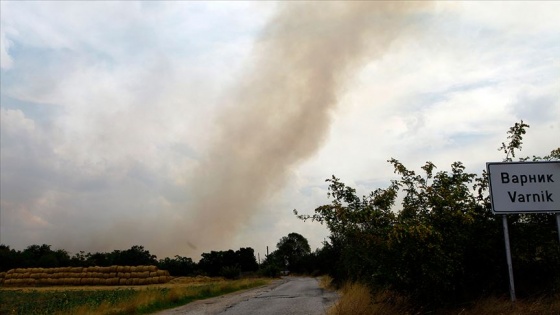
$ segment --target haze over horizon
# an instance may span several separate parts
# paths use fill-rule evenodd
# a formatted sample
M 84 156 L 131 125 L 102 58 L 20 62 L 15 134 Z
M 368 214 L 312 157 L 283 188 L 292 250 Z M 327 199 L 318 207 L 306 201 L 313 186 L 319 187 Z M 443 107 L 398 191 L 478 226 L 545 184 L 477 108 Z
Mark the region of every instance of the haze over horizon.
M 5 2 L 1 3 L 0 52 L 1 69 L 0 242 L 17 249 L 44 243 L 71 251 L 109 251 L 141 245 L 160 258 L 179 255 L 197 259 L 202 252 L 250 247 L 263 254 L 283 236 L 295 231 L 309 239 L 312 248 L 318 248 L 329 232 L 320 224 L 300 221 L 292 214 L 293 209 L 310 214 L 317 206 L 328 203 L 326 179 L 334 174 L 362 194 L 387 185 L 395 176 L 387 160 L 393 156 L 415 170 L 429 160 L 445 171 L 453 161 L 464 161 L 468 171 L 480 173 L 487 161 L 500 161 L 503 156 L 496 148 L 505 140 L 507 128 L 522 119 L 530 125 L 523 146 L 523 155 L 543 155 L 560 146 L 560 18 L 560 3 L 396 2 L 47 2 Z

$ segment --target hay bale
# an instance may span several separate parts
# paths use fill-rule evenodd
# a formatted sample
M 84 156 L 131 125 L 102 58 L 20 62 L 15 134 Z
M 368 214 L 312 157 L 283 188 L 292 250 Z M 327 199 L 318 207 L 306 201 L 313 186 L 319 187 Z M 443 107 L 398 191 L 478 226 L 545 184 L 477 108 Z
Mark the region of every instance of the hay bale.
M 157 273 L 158 276 L 169 276 L 169 272 L 166 270 L 158 270 Z
M 120 278 L 119 277 L 118 284 L 121 285 L 126 285 L 126 280 L 128 279 Z

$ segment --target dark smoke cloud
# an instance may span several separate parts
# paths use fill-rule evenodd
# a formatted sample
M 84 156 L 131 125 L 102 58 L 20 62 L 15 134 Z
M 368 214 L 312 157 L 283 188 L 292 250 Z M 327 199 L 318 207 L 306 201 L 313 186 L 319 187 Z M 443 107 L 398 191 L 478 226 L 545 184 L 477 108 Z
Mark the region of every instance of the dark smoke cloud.
M 182 230 L 181 235 L 200 249 L 223 247 L 258 209 L 262 202 L 282 187 L 290 170 L 316 152 L 325 140 L 331 120 L 332 111 L 350 76 L 363 64 L 382 55 L 400 33 L 407 30 L 411 15 L 427 3 L 365 2 L 312 2 L 308 3 L 286 3 L 265 29 L 255 47 L 252 65 L 231 97 L 229 107 L 217 121 L 218 128 L 209 151 L 200 164 L 191 183 L 194 202 L 188 210 L 192 215 L 187 230 Z

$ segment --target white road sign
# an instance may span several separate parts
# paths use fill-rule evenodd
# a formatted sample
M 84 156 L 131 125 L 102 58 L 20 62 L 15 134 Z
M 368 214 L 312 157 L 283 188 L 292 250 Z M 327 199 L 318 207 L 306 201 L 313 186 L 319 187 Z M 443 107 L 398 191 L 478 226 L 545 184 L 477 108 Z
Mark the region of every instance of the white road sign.
M 560 212 L 560 161 L 545 161 L 543 162 L 519 162 L 487 163 L 487 171 L 489 175 L 492 209 L 495 214 L 520 213 L 529 213 Z

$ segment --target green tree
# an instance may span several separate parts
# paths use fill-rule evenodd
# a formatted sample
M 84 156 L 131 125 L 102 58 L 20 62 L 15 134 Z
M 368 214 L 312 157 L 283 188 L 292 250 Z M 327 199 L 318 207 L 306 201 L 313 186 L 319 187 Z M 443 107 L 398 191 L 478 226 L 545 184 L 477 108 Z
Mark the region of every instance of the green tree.
M 152 254 L 142 246 L 134 245 L 130 249 L 122 251 L 116 250 L 111 253 L 111 256 L 113 256 L 112 263 L 118 265 L 157 265 L 157 256 Z
M 400 178 L 391 182 L 387 188 L 379 189 L 361 198 L 356 195 L 355 189 L 347 186 L 334 176 L 326 181 L 330 183 L 328 195 L 332 200 L 331 204 L 318 207 L 313 215 L 298 215 L 299 219 L 317 221 L 327 226 L 331 232 L 330 243 L 325 246 L 332 262 L 330 272 L 334 279 L 340 283 L 348 280 L 365 282 L 373 288 L 389 288 L 404 294 L 420 305 L 427 307 L 475 299 L 485 292 L 507 292 L 507 269 L 505 265 L 501 222 L 491 212 L 488 194 L 488 177 L 483 171 L 482 176 L 466 172 L 462 162 L 452 162 L 450 171 L 436 171 L 436 166 L 428 161 L 419 172 L 409 169 L 395 158 L 389 161 Z M 554 226 L 554 216 L 548 214 L 512 216 L 511 227 L 513 260 L 516 270 L 523 272 L 519 286 L 522 291 L 535 293 L 534 287 L 550 292 L 560 287 L 560 248 Z M 529 126 L 521 121 L 508 130 L 508 143 L 503 143 L 499 150 L 504 150 L 506 161 L 511 161 L 522 145 L 522 137 Z M 533 160 L 545 159 L 551 160 L 560 158 L 560 148 L 541 158 L 533 156 Z M 403 200 L 398 208 L 395 203 L 400 193 Z M 529 287 L 524 279 L 531 279 L 533 286 Z
M 196 267 L 196 263 L 193 262 L 191 258 L 176 255 L 173 259 L 168 257 L 164 259 L 159 260 L 157 267 L 160 269 L 169 271 L 170 275 L 175 276 L 190 276 L 194 274 Z
M 280 263 L 291 272 L 302 272 L 304 268 L 303 263 L 306 256 L 310 254 L 311 250 L 307 239 L 301 235 L 297 233 L 290 233 L 286 236 L 282 237 L 276 245 L 277 249 L 275 255 L 280 258 Z

